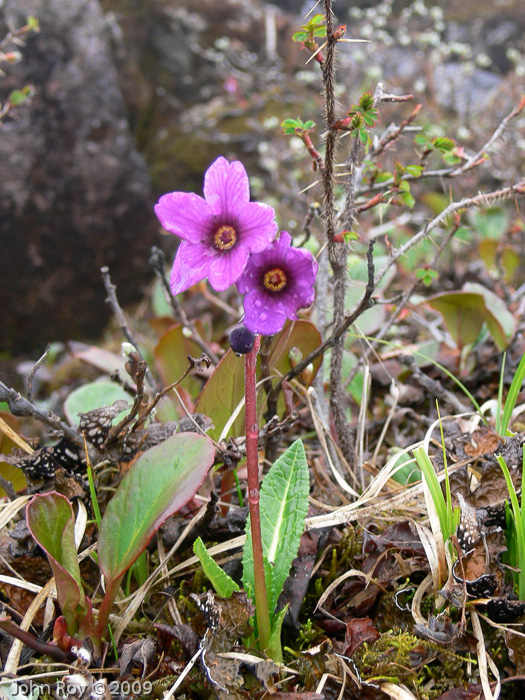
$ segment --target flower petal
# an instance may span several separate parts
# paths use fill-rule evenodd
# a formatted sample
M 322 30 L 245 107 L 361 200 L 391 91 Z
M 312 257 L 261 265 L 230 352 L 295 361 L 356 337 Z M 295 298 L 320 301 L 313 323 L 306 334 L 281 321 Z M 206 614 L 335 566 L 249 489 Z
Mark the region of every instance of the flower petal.
M 245 246 L 237 245 L 229 251 L 221 253 L 216 257 L 211 264 L 208 276 L 210 284 L 215 291 L 223 291 L 236 282 L 242 274 L 245 268 L 249 255 L 248 249 Z
M 313 287 L 316 277 L 318 268 L 318 264 L 311 252 L 305 249 L 290 248 L 286 254 L 285 265 L 285 270 L 290 270 L 293 274 L 294 283 L 303 287 Z
M 162 226 L 168 231 L 177 235 L 185 240 L 197 243 L 208 239 L 210 230 L 213 225 L 213 214 L 208 204 L 204 199 L 193 193 L 174 192 L 162 196 L 155 207 L 155 212 Z
M 279 299 L 283 307 L 287 317 L 293 320 L 298 319 L 297 310 L 308 307 L 313 303 L 315 296 L 315 291 L 313 286 L 302 286 L 294 283 L 290 288 L 279 295 Z
M 174 295 L 181 293 L 204 279 L 208 276 L 210 266 L 213 260 L 213 253 L 206 246 L 185 241 L 182 241 L 177 252 L 171 273 L 170 280 L 170 284 L 171 290 Z
M 245 316 L 243 322 L 246 327 L 251 331 L 266 335 L 272 335 L 280 331 L 286 322 L 286 314 L 283 306 L 278 298 L 271 298 L 270 295 L 260 293 L 259 289 L 253 289 L 244 298 L 244 304 Z
M 240 161 L 229 162 L 223 157 L 219 157 L 209 166 L 204 179 L 204 195 L 207 200 L 215 196 L 219 196 L 222 206 L 222 215 L 227 218 L 236 217 L 240 210 L 249 200 L 249 183 L 248 176 L 244 167 Z
M 247 202 L 238 213 L 237 218 L 237 223 L 241 241 L 249 248 L 250 252 L 256 253 L 265 250 L 273 240 L 278 229 L 278 226 L 275 220 L 275 211 L 271 206 L 261 203 L 251 202 Z

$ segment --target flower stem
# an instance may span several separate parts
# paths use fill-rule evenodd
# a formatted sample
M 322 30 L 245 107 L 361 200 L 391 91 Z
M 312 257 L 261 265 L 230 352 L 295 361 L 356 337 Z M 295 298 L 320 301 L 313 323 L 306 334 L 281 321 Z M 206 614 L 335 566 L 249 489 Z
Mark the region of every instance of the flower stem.
M 269 645 L 271 628 L 264 568 L 259 501 L 260 501 L 259 488 L 258 439 L 259 428 L 257 422 L 256 385 L 256 360 L 260 345 L 260 336 L 256 336 L 252 351 L 245 355 L 245 410 L 246 444 L 248 482 L 248 494 L 254 568 L 254 588 L 257 624 L 259 639 L 259 647 L 263 652 Z

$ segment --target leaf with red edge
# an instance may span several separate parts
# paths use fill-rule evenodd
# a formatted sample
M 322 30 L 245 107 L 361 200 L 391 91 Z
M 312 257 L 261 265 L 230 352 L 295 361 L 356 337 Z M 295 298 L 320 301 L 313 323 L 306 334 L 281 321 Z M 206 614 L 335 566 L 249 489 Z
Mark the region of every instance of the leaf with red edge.
M 205 479 L 214 461 L 215 448 L 208 438 L 192 433 L 182 433 L 173 436 L 142 454 L 132 468 L 127 472 L 107 507 L 101 522 L 98 549 L 100 567 L 107 581 L 114 582 L 126 572 L 146 547 L 155 533 L 166 520 L 191 500 Z
M 27 524 L 32 535 L 48 556 L 55 579 L 59 604 L 67 623 L 68 633 L 75 634 L 78 630 L 87 632 L 92 624 L 91 606 L 89 601 L 84 595 L 74 538 L 74 528 L 75 520 L 71 504 L 66 497 L 56 492 L 36 495 L 28 505 L 26 510 Z

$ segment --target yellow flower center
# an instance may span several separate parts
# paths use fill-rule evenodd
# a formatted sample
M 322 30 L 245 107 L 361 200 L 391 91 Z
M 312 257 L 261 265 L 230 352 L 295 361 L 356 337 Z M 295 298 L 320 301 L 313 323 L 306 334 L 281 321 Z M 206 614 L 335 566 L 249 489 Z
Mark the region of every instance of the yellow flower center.
M 272 268 L 266 272 L 263 279 L 263 283 L 266 288 L 267 289 L 272 292 L 279 292 L 286 286 L 287 282 L 287 278 L 285 273 L 282 269 L 278 268 Z
M 215 246 L 218 250 L 225 251 L 230 250 L 235 244 L 237 240 L 237 235 L 235 230 L 232 226 L 228 225 L 221 225 L 218 229 L 214 235 L 213 241 Z

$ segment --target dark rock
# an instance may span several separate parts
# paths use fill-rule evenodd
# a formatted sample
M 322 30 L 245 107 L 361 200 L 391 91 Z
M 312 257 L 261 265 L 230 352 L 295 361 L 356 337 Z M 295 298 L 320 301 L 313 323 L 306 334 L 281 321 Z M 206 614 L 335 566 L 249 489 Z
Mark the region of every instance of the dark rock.
M 0 134 L 0 238 L 3 244 L 0 259 L 0 296 L 2 309 L 0 347 L 3 351 L 22 352 L 43 347 L 48 341 L 95 335 L 101 331 L 109 315 L 99 267 L 108 265 L 122 304 L 138 298 L 146 275 L 149 249 L 159 229 L 153 214 L 148 171 L 136 149 L 126 121 L 126 113 L 106 35 L 103 14 L 97 0 L 7 0 L 0 4 L 0 36 L 4 37 L 8 26 L 21 27 L 30 13 L 38 17 L 42 32 L 29 37 L 22 62 L 8 69 L 8 75 L 0 80 L 0 101 L 12 89 L 31 83 L 37 92 L 31 106 L 17 109 L 16 119 L 7 120 Z

